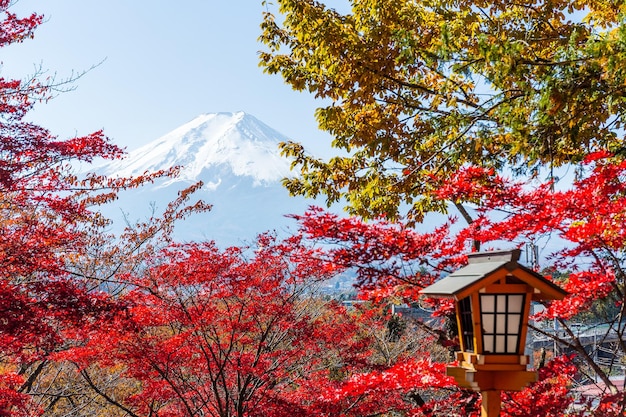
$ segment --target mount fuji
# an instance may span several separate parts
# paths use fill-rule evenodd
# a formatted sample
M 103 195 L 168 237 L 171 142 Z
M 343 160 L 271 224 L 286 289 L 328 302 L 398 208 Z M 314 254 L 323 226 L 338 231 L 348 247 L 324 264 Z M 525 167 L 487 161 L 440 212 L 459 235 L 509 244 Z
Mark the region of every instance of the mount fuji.
M 252 241 L 259 233 L 271 230 L 281 233 L 296 224 L 284 215 L 301 213 L 315 201 L 297 197 L 291 197 L 281 183 L 282 178 L 294 175 L 290 170 L 290 161 L 279 155 L 278 143 L 289 139 L 252 116 L 243 112 L 203 114 L 156 140 L 128 153 L 124 159 L 111 162 L 96 168 L 97 172 L 105 175 L 130 177 L 176 166 L 182 167 L 179 176 L 158 181 L 153 184 L 122 193 L 116 202 L 106 207 L 102 212 L 113 220 L 113 228 L 127 219 L 132 222 L 148 218 L 154 212 L 162 212 L 170 201 L 176 198 L 178 191 L 201 180 L 205 184 L 192 201 L 200 199 L 214 206 L 210 212 L 191 216 L 176 226 L 174 238 L 181 241 L 202 240 L 215 240 L 219 246 L 238 245 Z

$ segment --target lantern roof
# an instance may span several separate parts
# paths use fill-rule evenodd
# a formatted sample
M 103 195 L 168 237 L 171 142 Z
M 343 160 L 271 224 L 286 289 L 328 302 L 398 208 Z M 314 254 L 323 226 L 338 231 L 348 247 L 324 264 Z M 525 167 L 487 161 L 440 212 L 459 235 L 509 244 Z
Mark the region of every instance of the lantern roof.
M 497 283 L 523 283 L 533 288 L 533 300 L 546 300 L 563 299 L 567 293 L 562 289 L 536 272 L 518 263 L 520 252 L 520 248 L 506 251 L 491 251 L 468 254 L 468 265 L 460 269 L 420 291 L 422 294 L 432 297 L 452 297 L 458 300 L 462 299 L 472 293 L 477 292 L 489 285 Z

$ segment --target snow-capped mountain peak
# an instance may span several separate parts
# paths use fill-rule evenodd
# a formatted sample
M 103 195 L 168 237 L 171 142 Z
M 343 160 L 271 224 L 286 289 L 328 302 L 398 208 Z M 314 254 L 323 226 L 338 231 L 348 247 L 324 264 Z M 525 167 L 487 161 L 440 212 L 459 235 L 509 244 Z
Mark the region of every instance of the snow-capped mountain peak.
M 130 152 L 123 160 L 113 161 L 94 170 L 101 175 L 131 177 L 177 166 L 181 166 L 180 175 L 172 180 L 168 178 L 121 193 L 119 199 L 102 208 L 102 212 L 113 221 L 113 228 L 124 228 L 127 220 L 134 221 L 150 217 L 155 208 L 157 213 L 165 209 L 168 203 L 176 199 L 179 191 L 200 180 L 204 183 L 203 188 L 193 195 L 193 199 L 201 199 L 214 206 L 210 212 L 192 216 L 177 224 L 175 238 L 182 241 L 211 239 L 223 245 L 237 244 L 252 239 L 256 234 L 271 230 L 283 229 L 293 222 L 284 215 L 304 212 L 311 201 L 301 197 L 291 197 L 279 180 L 292 174 L 290 170 L 290 161 L 280 156 L 277 143 L 288 140 L 285 136 L 245 112 L 203 114 L 148 144 Z
M 130 152 L 124 159 L 107 165 L 106 171 L 109 175 L 130 176 L 140 175 L 147 171 L 153 171 L 178 166 L 182 167 L 180 175 L 175 181 L 193 181 L 203 178 L 207 184 L 218 184 L 221 178 L 207 178 L 207 170 L 217 170 L 229 173 L 237 177 L 249 177 L 255 186 L 273 183 L 290 174 L 289 161 L 279 155 L 278 143 L 287 140 L 286 137 L 252 116 L 243 112 L 235 113 L 210 113 L 201 115 L 152 142 Z

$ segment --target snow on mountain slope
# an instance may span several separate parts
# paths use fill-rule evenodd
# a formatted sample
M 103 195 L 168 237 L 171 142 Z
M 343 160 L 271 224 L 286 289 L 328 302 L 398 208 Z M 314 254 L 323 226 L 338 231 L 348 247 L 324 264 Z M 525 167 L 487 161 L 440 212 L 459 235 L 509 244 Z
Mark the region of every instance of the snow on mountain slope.
M 140 175 L 146 171 L 153 171 L 178 165 L 183 167 L 181 174 L 177 181 L 198 180 L 205 169 L 217 166 L 227 167 L 236 176 L 246 176 L 254 179 L 254 185 L 276 182 L 289 174 L 289 161 L 278 154 L 278 143 L 288 139 L 252 116 L 242 112 L 236 113 L 219 113 L 203 114 L 160 138 L 129 153 L 127 158 L 108 165 L 106 174 L 115 174 L 121 176 L 129 176 Z
M 135 176 L 175 166 L 182 166 L 179 177 L 144 186 L 140 189 L 123 193 L 118 201 L 105 208 L 104 213 L 114 220 L 114 225 L 123 226 L 122 212 L 130 221 L 143 220 L 150 215 L 153 207 L 160 213 L 175 198 L 178 191 L 200 180 L 206 184 L 195 197 L 213 205 L 212 212 L 192 216 L 177 227 L 175 237 L 179 240 L 213 240 L 222 245 L 240 244 L 251 240 L 259 233 L 269 230 L 281 231 L 294 224 L 284 215 L 303 212 L 313 201 L 289 196 L 279 180 L 291 174 L 289 168 L 290 162 L 279 154 L 278 143 L 288 139 L 252 116 L 242 112 L 203 114 L 156 140 L 129 153 L 125 159 L 103 165 L 96 171 L 113 176 Z

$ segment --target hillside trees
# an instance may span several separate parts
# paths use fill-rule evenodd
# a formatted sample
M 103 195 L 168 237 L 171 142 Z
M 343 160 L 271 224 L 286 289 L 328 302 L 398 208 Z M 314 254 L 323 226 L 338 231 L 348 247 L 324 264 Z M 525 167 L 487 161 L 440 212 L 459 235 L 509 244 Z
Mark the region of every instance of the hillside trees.
M 312 296 L 316 284 L 337 271 L 336 265 L 320 259 L 317 251 L 301 245 L 298 237 L 281 241 L 264 234 L 253 252 L 238 248 L 218 249 L 213 243 L 173 244 L 151 258 L 145 272 L 125 274 L 133 288 L 116 299 L 121 307 L 113 320 L 77 335 L 84 343 L 56 355 L 55 360 L 73 363 L 80 370 L 98 369 L 101 375 L 118 375 L 126 381 L 136 381 L 135 390 L 127 390 L 125 395 L 116 387 L 101 388 L 100 400 L 109 403 L 109 412 L 133 416 L 293 416 L 306 415 L 357 416 L 406 410 L 419 410 L 428 400 L 413 404 L 402 396 L 414 389 L 452 388 L 449 378 L 443 376 L 441 366 L 425 360 L 427 335 L 418 333 L 397 334 L 393 340 L 385 335 L 387 318 L 365 308 L 360 314 L 353 314 L 336 304 Z M 401 347 L 394 353 L 389 347 L 394 343 Z M 413 349 L 401 348 L 412 340 Z M 412 356 L 422 350 L 421 359 Z
M 87 328 L 112 315 L 117 308 L 100 288 L 103 275 L 79 272 L 76 261 L 88 259 L 88 248 L 95 248 L 94 240 L 99 239 L 103 242 L 112 237 L 102 234 L 108 222 L 92 210 L 94 206 L 111 201 L 120 190 L 137 187 L 144 182 L 169 173 L 160 172 L 136 178 L 109 179 L 95 175 L 77 176 L 72 164 L 92 162 L 96 158 L 120 158 L 124 151 L 109 142 L 101 130 L 79 138 L 59 139 L 46 129 L 28 122 L 26 116 L 33 106 L 48 99 L 70 81 L 40 80 L 34 77 L 23 80 L 11 80 L 0 77 L 0 415 L 36 415 L 39 411 L 29 400 L 29 393 L 38 383 L 37 378 L 43 375 L 51 354 L 68 347 L 68 336 L 77 328 Z M 8 11 L 11 1 L 1 0 L 0 48 L 32 37 L 43 17 L 35 14 L 21 19 Z M 134 236 L 126 240 L 128 245 L 109 246 L 107 252 L 119 261 L 131 255 L 159 230 L 166 231 L 168 222 L 186 211 L 183 207 L 174 207 L 170 217 L 143 229 L 146 233 L 142 235 L 129 233 Z M 188 210 L 206 208 L 200 204 Z M 104 265 L 106 257 L 104 252 L 100 262 Z
M 164 213 L 160 213 L 143 223 L 128 227 L 120 237 L 106 232 L 100 226 L 92 225 L 86 229 L 86 244 L 82 250 L 71 255 L 65 264 L 66 278 L 81 285 L 87 296 L 104 299 L 109 307 L 109 314 L 84 316 L 76 326 L 65 326 L 59 333 L 58 343 L 50 353 L 21 364 L 21 373 L 26 382 L 19 387 L 19 391 L 30 398 L 27 409 L 34 415 L 53 416 L 78 414 L 112 416 L 125 414 L 107 399 L 129 396 L 137 391 L 137 381 L 124 377 L 123 373 L 124 365 L 120 364 L 117 368 L 110 368 L 105 372 L 95 364 L 81 369 L 71 362 L 54 360 L 54 356 L 74 346 L 84 344 L 79 329 L 108 328 L 108 324 L 115 316 L 112 311 L 123 311 L 126 307 L 118 302 L 117 297 L 128 290 L 130 282 L 122 278 L 127 274 L 140 273 L 145 269 L 147 260 L 171 240 L 170 234 L 175 223 L 189 213 L 209 209 L 202 201 L 189 206 L 189 200 L 199 183 L 180 193 L 178 198 L 170 203 Z M 60 310 L 59 315 L 68 313 Z
M 579 162 L 590 152 L 610 149 L 617 157 L 623 153 L 625 40 L 624 19 L 626 10 L 623 2 L 574 0 L 509 2 L 500 0 L 470 1 L 351 0 L 352 12 L 344 15 L 316 0 L 278 0 L 278 18 L 268 11 L 263 19 L 261 39 L 267 49 L 260 54 L 260 64 L 269 74 L 279 74 L 296 90 L 310 92 L 328 104 L 317 109 L 316 115 L 320 128 L 330 133 L 339 155 L 326 161 L 310 156 L 299 143 L 284 143 L 283 152 L 292 157 L 302 176 L 285 181 L 291 193 L 313 196 L 324 195 L 330 203 L 345 197 L 351 213 L 372 219 L 382 214 L 391 220 L 402 214 L 412 221 L 432 210 L 446 210 L 447 203 L 433 197 L 437 186 L 436 177 L 448 176 L 466 163 L 533 174 L 535 169 Z

